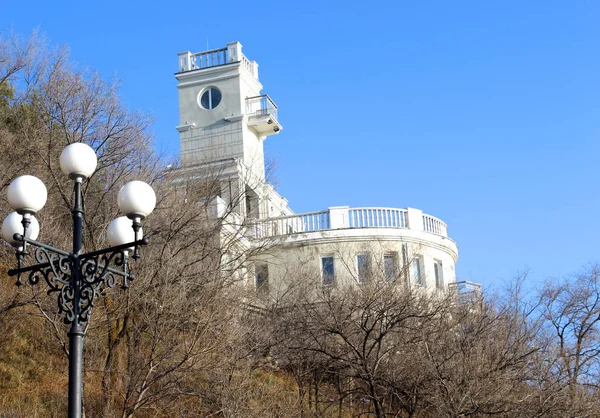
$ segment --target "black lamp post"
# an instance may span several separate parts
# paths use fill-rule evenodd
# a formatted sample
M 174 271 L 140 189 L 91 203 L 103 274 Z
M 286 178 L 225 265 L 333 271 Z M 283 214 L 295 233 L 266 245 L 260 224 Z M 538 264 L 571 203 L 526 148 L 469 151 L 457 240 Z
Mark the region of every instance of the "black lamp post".
M 35 285 L 43 279 L 49 287 L 48 294 L 57 292 L 59 313 L 64 314 L 64 322 L 71 325 L 69 332 L 69 370 L 68 417 L 80 418 L 82 414 L 82 363 L 84 330 L 83 325 L 88 321 L 96 296 L 106 287 L 115 287 L 118 275 L 122 278 L 121 287 L 126 288 L 134 277 L 128 270 L 129 251 L 133 250 L 133 259 L 139 258 L 139 246 L 148 244 L 147 238 L 142 238 L 141 221 L 152 212 L 156 203 L 156 197 L 152 188 L 144 182 L 133 181 L 123 186 L 118 195 L 118 204 L 121 211 L 128 216 L 114 219 L 108 227 L 107 235 L 110 248 L 82 254 L 83 218 L 84 214 L 83 205 L 82 184 L 96 169 L 97 159 L 93 149 L 82 143 L 76 143 L 65 147 L 60 158 L 61 169 L 74 181 L 74 203 L 72 211 L 73 229 L 73 240 L 72 253 L 35 241 L 39 232 L 39 224 L 34 215 L 46 204 L 47 192 L 41 180 L 28 175 L 15 178 L 8 188 L 8 202 L 15 211 L 7 216 L 2 226 L 2 237 L 16 249 L 18 268 L 9 270 L 9 276 L 17 275 L 17 287 L 22 285 L 21 276 L 26 273 L 28 284 Z

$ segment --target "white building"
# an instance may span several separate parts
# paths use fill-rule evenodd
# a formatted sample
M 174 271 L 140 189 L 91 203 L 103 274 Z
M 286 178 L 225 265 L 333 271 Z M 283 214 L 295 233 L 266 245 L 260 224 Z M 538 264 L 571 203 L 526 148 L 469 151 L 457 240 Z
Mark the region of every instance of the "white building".
M 278 134 L 283 128 L 279 121 L 278 108 L 270 97 L 262 92 L 257 63 L 244 57 L 240 43 L 234 42 L 224 48 L 198 53 L 183 52 L 178 55 L 178 71 L 175 75 L 178 81 L 180 116 L 179 126 L 182 166 L 180 173 L 185 178 L 217 177 L 220 185 L 219 196 L 214 203 L 214 216 L 224 216 L 228 208 L 233 208 L 235 223 L 244 225 L 240 239 L 245 247 L 259 246 L 266 249 L 256 262 L 248 280 L 265 295 L 272 295 L 285 286 L 286 278 L 301 268 L 309 267 L 320 273 L 323 284 L 358 283 L 371 280 L 395 280 L 429 289 L 443 290 L 456 281 L 455 267 L 458 257 L 457 245 L 448 236 L 446 223 L 417 209 L 333 207 L 319 212 L 296 214 L 289 208 L 287 200 L 282 197 L 266 182 L 263 143 L 266 138 Z

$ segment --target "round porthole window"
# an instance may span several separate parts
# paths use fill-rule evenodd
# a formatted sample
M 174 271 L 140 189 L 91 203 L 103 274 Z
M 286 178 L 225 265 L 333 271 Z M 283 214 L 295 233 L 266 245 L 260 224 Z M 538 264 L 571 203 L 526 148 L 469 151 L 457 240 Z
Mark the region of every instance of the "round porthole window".
M 221 100 L 222 96 L 220 90 L 214 87 L 210 87 L 203 92 L 200 97 L 199 101 L 201 106 L 205 109 L 209 110 L 213 109 L 218 106 Z

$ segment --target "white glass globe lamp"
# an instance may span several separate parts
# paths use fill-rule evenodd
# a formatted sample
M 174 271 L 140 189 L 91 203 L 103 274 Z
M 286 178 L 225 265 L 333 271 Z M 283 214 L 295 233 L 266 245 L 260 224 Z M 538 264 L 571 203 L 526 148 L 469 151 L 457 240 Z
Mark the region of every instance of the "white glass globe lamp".
M 147 183 L 140 181 L 131 181 L 123 186 L 118 193 L 117 202 L 121 212 L 131 219 L 137 218 L 144 219 L 154 210 L 156 203 L 156 196 L 154 190 Z
M 23 175 L 13 180 L 8 187 L 7 194 L 9 205 L 16 211 L 21 214 L 29 213 L 30 214 L 34 214 L 41 210 L 45 204 L 47 199 L 47 191 L 43 182 L 36 177 L 29 175 Z
M 63 172 L 71 178 L 76 179 L 76 178 L 85 179 L 90 177 L 95 171 L 97 164 L 97 157 L 93 149 L 85 143 L 74 143 L 67 146 L 62 152 L 60 158 L 60 166 Z
M 111 246 L 117 246 L 135 241 L 135 233 L 132 227 L 132 220 L 125 216 L 121 216 L 113 220 L 109 225 L 107 229 L 107 240 Z M 138 234 L 138 240 L 143 237 L 143 231 L 141 228 Z
M 4 240 L 14 247 L 20 247 L 23 243 L 14 239 L 14 235 L 17 234 L 23 235 L 24 228 L 21 221 L 24 216 L 16 212 L 12 212 L 4 219 L 2 226 L 2 236 Z M 40 230 L 40 226 L 37 220 L 34 216 L 30 216 L 30 224 L 27 229 L 26 236 L 29 239 L 34 240 L 38 237 Z

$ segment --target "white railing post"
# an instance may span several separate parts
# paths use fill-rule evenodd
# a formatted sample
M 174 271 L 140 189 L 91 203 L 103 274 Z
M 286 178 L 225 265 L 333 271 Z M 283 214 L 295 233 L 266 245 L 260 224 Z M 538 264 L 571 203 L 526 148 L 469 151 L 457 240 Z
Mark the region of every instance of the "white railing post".
M 348 214 L 349 206 L 339 206 L 337 207 L 332 207 L 328 208 L 329 212 L 329 220 L 331 229 L 340 229 L 349 228 Z
M 238 62 L 242 60 L 242 47 L 241 43 L 237 42 L 227 43 L 228 62 Z
M 252 72 L 254 76 L 258 79 L 258 68 L 259 66 L 257 62 L 256 61 L 252 61 L 251 63 L 252 67 Z
M 191 69 L 192 55 L 190 51 L 186 51 L 188 52 L 183 52 L 178 54 L 179 66 L 179 72 L 190 71 Z
M 424 230 L 423 219 L 423 214 L 422 210 L 411 208 L 407 208 L 406 227 L 413 230 L 417 230 L 421 231 Z

